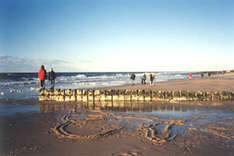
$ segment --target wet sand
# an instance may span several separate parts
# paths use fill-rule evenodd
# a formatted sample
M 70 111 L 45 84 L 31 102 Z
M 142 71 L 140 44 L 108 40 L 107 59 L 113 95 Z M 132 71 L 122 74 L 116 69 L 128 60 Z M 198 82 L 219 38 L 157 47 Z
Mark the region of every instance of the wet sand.
M 117 156 L 148 156 L 163 155 L 167 156 L 176 155 L 197 155 L 201 156 L 206 155 L 212 155 L 216 156 L 223 155 L 232 156 L 234 151 L 234 101 L 228 101 L 220 103 L 214 102 L 186 102 L 177 104 L 157 103 L 128 103 L 130 104 L 122 103 L 111 105 L 109 103 L 99 104 L 91 107 L 88 103 L 41 102 L 34 100 L 13 100 L 1 99 L 0 104 L 5 104 L 12 105 L 16 104 L 29 105 L 35 105 L 39 106 L 38 112 L 17 113 L 13 115 L 0 115 L 0 122 L 1 126 L 0 131 L 1 138 L 0 145 L 0 155 L 6 156 L 13 155 L 21 156 L 30 155 L 52 155 Z M 154 86 L 144 85 L 133 85 L 118 87 L 114 88 L 150 88 L 170 90 L 174 89 L 205 90 L 217 91 L 227 90 L 234 91 L 233 84 L 233 80 L 225 77 L 214 77 L 207 79 L 195 78 L 191 80 L 171 80 L 168 82 L 162 82 L 154 84 Z
M 182 115 L 176 116 L 155 114 L 151 113 L 146 114 L 139 110 L 136 112 L 123 111 L 116 109 L 113 112 L 110 108 L 105 110 L 98 107 L 92 108 L 86 103 L 81 104 L 71 103 L 40 102 L 40 112 L 16 114 L 9 116 L 0 116 L 1 125 L 5 125 L 1 129 L 1 144 L 0 155 L 85 155 L 90 156 L 94 155 L 101 156 L 115 156 L 142 155 L 142 156 L 165 155 L 232 155 L 234 151 L 234 125 L 233 102 L 228 102 L 225 107 L 221 105 L 217 106 L 208 105 L 206 106 L 203 105 L 199 108 L 190 104 L 184 104 L 184 112 L 194 106 L 195 114 L 186 116 Z M 206 113 L 196 114 L 197 109 L 201 109 L 209 107 L 207 110 L 218 109 L 224 112 L 223 116 L 214 115 Z M 158 107 L 160 104 L 152 104 L 151 108 Z M 170 109 L 177 110 L 177 106 Z M 229 115 L 225 115 L 225 112 L 229 113 Z M 169 109 L 169 107 L 161 110 Z M 137 105 L 132 107 L 138 107 Z

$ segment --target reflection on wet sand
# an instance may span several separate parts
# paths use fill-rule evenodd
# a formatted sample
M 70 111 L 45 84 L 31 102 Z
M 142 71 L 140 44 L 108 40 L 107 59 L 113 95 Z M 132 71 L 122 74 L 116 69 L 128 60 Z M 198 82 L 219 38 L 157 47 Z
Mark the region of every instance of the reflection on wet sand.
M 114 101 L 112 101 L 105 101 L 101 102 L 92 102 L 72 103 L 74 104 L 68 103 L 48 104 L 45 103 L 41 104 L 40 109 L 41 112 L 46 112 L 51 111 L 55 112 L 60 111 L 70 111 L 74 112 L 79 109 L 83 108 L 91 110 L 113 111 L 114 112 L 150 112 L 159 111 L 182 112 L 194 112 L 198 110 L 198 107 L 188 105 L 174 104 L 161 103 L 143 102 L 120 101 L 112 102 Z
M 80 108 L 80 105 L 75 104 L 71 104 L 63 103 L 65 104 L 59 103 L 50 104 L 46 103 L 44 103 L 40 105 L 40 111 L 41 113 L 52 112 L 66 111 L 70 111 L 74 112 Z

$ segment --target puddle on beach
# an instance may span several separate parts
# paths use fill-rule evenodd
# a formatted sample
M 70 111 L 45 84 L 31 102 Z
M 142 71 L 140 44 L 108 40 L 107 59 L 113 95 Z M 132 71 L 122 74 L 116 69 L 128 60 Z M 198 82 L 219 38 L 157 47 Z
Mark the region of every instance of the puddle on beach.
M 37 104 L 10 104 L 0 103 L 0 115 L 13 115 L 16 113 L 22 113 L 39 112 L 43 113 L 50 112 L 78 112 L 82 110 L 87 110 L 98 111 L 118 113 L 120 115 L 140 115 L 145 117 L 150 116 L 168 117 L 183 118 L 188 118 L 198 116 L 215 117 L 219 118 L 220 117 L 234 117 L 234 113 L 232 110 L 219 108 L 220 107 L 208 106 L 200 106 L 193 104 L 194 105 L 160 103 L 140 102 L 126 102 L 122 101 L 118 102 L 104 101 L 106 102 L 84 103 L 58 103 L 44 102 L 39 105 Z
M 194 105 L 175 104 L 159 103 L 155 104 L 155 103 L 132 102 L 116 102 L 114 103 L 110 101 L 104 101 L 106 102 L 88 103 L 83 103 L 77 104 L 73 103 L 71 104 L 67 103 L 59 104 L 61 103 L 55 104 L 41 104 L 40 109 L 41 112 L 57 112 L 62 111 L 75 112 L 81 110 L 79 109 L 89 110 L 93 110 L 107 112 L 113 112 L 118 113 L 124 115 L 132 115 L 155 116 L 164 116 L 183 117 L 206 116 L 210 117 L 214 116 L 219 117 L 234 117 L 234 112 L 230 110 L 216 107 L 212 106 L 200 106 L 193 104 Z

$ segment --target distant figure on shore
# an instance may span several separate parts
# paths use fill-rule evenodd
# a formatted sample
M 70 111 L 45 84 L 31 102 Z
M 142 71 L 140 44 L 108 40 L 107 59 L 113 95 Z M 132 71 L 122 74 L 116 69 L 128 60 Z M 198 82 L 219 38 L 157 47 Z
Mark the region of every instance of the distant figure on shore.
M 146 74 L 144 72 L 142 79 L 141 84 L 146 84 Z
M 211 72 L 208 72 L 208 77 L 211 77 Z
M 193 79 L 192 78 L 192 73 L 190 71 L 189 76 L 189 80 Z
M 54 89 L 56 76 L 55 71 L 54 73 L 53 68 L 50 69 L 48 80 L 49 79 L 51 84 L 51 88 L 49 89 Z
M 201 73 L 201 78 L 205 77 L 204 76 L 204 73 Z
M 133 73 L 132 72 L 130 79 L 132 80 L 133 84 L 136 76 L 134 73 Z
M 38 73 L 39 81 L 40 79 L 40 84 L 41 88 L 43 88 L 44 90 L 45 86 L 45 80 L 47 76 L 47 75 L 44 65 L 41 65 L 41 67 Z
M 153 83 L 155 76 L 154 74 L 150 73 L 150 85 L 153 85 Z

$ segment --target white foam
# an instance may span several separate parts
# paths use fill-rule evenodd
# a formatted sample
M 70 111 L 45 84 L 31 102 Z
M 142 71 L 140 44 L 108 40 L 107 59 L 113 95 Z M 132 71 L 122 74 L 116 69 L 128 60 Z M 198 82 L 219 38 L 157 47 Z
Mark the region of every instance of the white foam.
M 10 89 L 9 93 L 10 92 L 11 93 L 16 92 L 16 89 Z
M 134 75 L 136 75 L 136 77 L 142 77 L 143 75 L 143 73 L 138 73 Z
M 115 78 L 116 77 L 120 77 L 118 78 L 125 77 L 130 77 L 130 74 L 116 74 Z
M 82 74 L 79 74 L 74 77 L 78 78 L 87 78 L 86 75 Z
M 21 85 L 24 86 L 22 85 L 27 85 L 36 84 L 40 82 L 37 80 L 38 81 L 32 80 L 29 81 L 18 81 L 4 82 L 0 82 L 0 85 L 5 86 L 10 86 Z
M 177 74 L 173 77 L 177 79 L 180 78 L 185 78 L 185 76 L 180 74 Z
M 128 81 L 114 81 L 110 83 L 112 84 L 111 85 L 117 86 L 120 85 L 128 84 L 130 82 Z
M 20 93 L 23 92 L 19 89 L 10 89 L 9 92 L 12 93 Z
M 96 76 L 88 77 L 91 79 L 114 79 L 114 76 L 112 75 L 102 75 L 100 76 Z
M 106 87 L 113 86 L 117 86 L 121 85 L 126 84 L 129 82 L 127 81 L 121 80 L 123 81 L 93 81 L 77 82 L 73 82 L 71 87 L 80 87 L 84 88 L 82 87 L 86 88 L 99 87 Z M 69 83 L 68 86 L 69 88 Z
M 81 84 L 77 82 L 73 82 L 72 85 L 78 85 Z
M 39 91 L 41 89 L 39 88 L 30 87 L 30 90 L 33 91 Z

